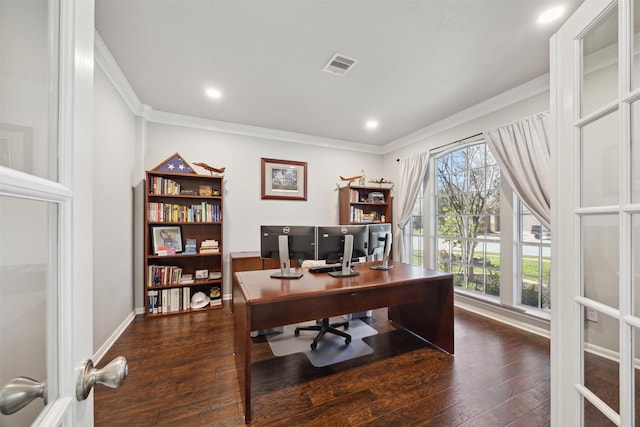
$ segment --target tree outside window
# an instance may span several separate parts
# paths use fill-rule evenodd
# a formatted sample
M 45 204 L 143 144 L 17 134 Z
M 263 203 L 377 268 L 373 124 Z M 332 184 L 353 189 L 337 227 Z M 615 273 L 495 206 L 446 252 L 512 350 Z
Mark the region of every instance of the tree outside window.
M 437 157 L 435 161 L 436 197 L 436 228 L 438 269 L 454 273 L 454 285 L 473 291 L 499 297 L 500 291 L 500 174 L 499 167 L 485 143 L 477 143 L 460 148 Z

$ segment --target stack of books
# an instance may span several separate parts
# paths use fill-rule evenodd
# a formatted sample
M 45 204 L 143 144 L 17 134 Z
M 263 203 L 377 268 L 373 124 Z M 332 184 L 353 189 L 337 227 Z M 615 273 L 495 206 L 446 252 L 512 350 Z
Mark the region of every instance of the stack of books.
M 183 253 L 184 254 L 195 254 L 196 252 L 196 239 L 188 238 L 186 240 L 185 249 Z
M 200 253 L 219 253 L 219 244 L 217 240 L 211 239 L 206 239 L 208 240 L 203 240 L 200 247 Z

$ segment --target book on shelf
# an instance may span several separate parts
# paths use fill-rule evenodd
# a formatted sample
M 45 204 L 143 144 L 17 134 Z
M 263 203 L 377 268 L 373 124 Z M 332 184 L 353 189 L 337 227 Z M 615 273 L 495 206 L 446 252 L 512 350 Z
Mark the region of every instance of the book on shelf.
M 190 300 L 191 298 L 190 293 L 190 289 L 189 287 L 186 287 L 182 288 L 182 310 L 188 310 L 190 307 Z
M 183 269 L 177 266 L 157 265 L 148 265 L 147 287 L 165 286 L 179 283 L 181 279 Z
M 170 312 L 175 312 L 179 311 L 181 307 L 180 303 L 180 299 L 181 291 L 179 288 L 172 288 L 170 293 L 171 297 L 170 302 Z
M 181 192 L 181 184 L 174 180 L 162 177 L 155 176 L 150 178 L 149 187 L 150 194 L 155 195 L 179 195 Z
M 195 254 L 196 252 L 197 247 L 197 243 L 196 239 L 192 238 L 187 238 L 186 241 L 185 245 L 185 249 L 182 254 Z
M 201 242 L 200 251 L 200 253 L 219 253 L 219 243 L 217 240 L 213 239 L 206 239 Z
M 176 204 L 157 202 L 148 202 L 148 220 L 152 222 L 221 222 L 221 210 L 219 205 L 203 202 L 198 205 L 185 206 Z
M 147 312 L 150 314 L 157 314 L 158 312 L 158 291 L 156 290 L 151 290 L 146 294 L 148 295 L 147 308 Z
M 147 311 L 149 314 L 170 313 L 182 311 L 190 309 L 191 297 L 191 288 L 187 287 L 180 287 L 182 288 L 177 288 L 158 290 L 152 290 L 148 291 L 148 304 Z
M 179 281 L 179 284 L 190 284 L 194 283 L 193 275 L 189 273 L 185 274 L 182 274 L 182 275 Z
M 162 307 L 162 311 L 160 312 L 164 313 L 168 312 L 168 289 L 164 289 L 160 292 L 162 293 L 161 303 Z

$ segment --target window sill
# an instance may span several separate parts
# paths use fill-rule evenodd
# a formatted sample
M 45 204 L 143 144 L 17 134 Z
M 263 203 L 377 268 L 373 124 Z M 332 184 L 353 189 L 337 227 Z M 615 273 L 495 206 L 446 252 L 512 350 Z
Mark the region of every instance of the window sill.
M 531 307 L 525 306 L 520 305 L 515 307 L 521 310 L 527 315 L 543 320 L 550 321 L 551 317 L 550 312 L 546 311 L 547 310 L 536 309 Z
M 478 295 L 474 292 L 461 289 L 455 289 L 455 305 L 461 308 L 475 313 L 499 322 L 507 324 L 547 338 L 550 338 L 550 314 L 542 311 L 520 306 L 512 306 L 501 304 L 497 297 L 482 295 Z

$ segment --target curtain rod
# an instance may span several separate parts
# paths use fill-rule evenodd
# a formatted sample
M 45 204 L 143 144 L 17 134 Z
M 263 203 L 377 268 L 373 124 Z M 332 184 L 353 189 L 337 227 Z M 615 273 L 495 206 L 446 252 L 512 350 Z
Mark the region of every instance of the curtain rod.
M 448 146 L 456 144 L 475 137 L 483 135 L 483 133 L 481 132 L 476 134 L 457 140 L 429 150 L 430 152 L 437 149 L 441 149 Z M 399 162 L 401 158 L 397 158 L 397 162 Z

